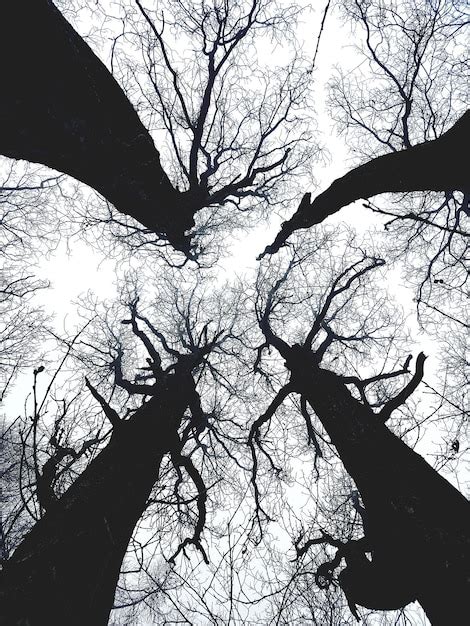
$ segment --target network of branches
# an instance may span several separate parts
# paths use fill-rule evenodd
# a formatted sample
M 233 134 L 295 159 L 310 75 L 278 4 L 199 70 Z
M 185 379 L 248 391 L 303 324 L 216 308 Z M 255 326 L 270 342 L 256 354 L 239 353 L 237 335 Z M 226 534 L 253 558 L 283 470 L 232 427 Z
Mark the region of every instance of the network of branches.
M 77 576 L 101 587 L 96 572 L 118 559 L 109 624 L 350 624 L 442 624 L 432 580 L 445 557 L 458 574 L 442 583 L 442 605 L 460 596 L 462 529 L 456 524 L 462 504 L 452 485 L 466 496 L 468 451 L 468 320 L 466 316 L 470 183 L 418 183 L 404 188 L 383 181 L 380 160 L 438 150 L 457 124 L 460 144 L 465 145 L 470 87 L 468 4 L 457 0 L 328 0 L 322 6 L 272 0 L 126 0 L 41 2 L 43 13 L 59 20 L 65 40 L 78 51 L 73 28 L 92 50 L 86 67 L 97 108 L 101 103 L 99 76 L 105 76 L 143 123 L 138 139 L 111 145 L 115 131 L 104 123 L 94 176 L 85 168 L 89 136 L 78 154 L 11 158 L 12 149 L 3 145 L 0 115 L 0 166 L 0 353 L 1 453 L 0 575 L 7 602 L 16 602 L 22 564 L 30 562 L 24 606 L 36 595 L 30 588 L 53 563 L 62 548 L 75 555 Z M 65 320 L 53 314 L 58 293 L 44 272 L 44 258 L 65 264 L 62 251 L 74 250 L 98 269 L 86 293 L 77 294 Z M 347 175 L 334 181 L 327 179 L 337 140 L 348 148 Z M 67 141 L 90 111 L 63 125 L 70 104 L 59 95 L 56 115 Z M 127 154 L 136 168 L 115 174 L 99 162 L 103 154 Z M 332 68 L 326 55 L 332 38 L 343 41 Z M 115 201 L 114 190 L 131 197 L 123 209 Z M 103 557 L 93 542 L 99 536 L 109 552 Z M 74 552 L 72 534 L 83 537 Z

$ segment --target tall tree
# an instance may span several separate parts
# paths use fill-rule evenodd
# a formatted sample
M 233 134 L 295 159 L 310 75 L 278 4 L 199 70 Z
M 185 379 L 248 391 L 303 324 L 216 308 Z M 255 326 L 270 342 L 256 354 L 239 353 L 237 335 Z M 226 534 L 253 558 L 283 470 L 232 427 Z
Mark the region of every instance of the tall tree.
M 378 0 L 341 0 L 339 4 L 344 19 L 354 32 L 356 53 L 352 68 L 338 68 L 329 81 L 329 109 L 340 130 L 345 134 L 360 164 L 332 184 L 312 201 L 309 194 L 305 195 L 296 213 L 284 223 L 274 242 L 266 248 L 266 253 L 274 253 L 286 242 L 292 232 L 319 223 L 356 200 L 367 199 L 389 192 L 400 193 L 425 191 L 446 192 L 443 196 L 431 197 L 430 201 L 413 206 L 407 196 L 392 209 L 387 206 L 383 213 L 404 222 L 410 233 L 410 239 L 426 227 L 434 227 L 437 235 L 465 232 L 465 217 L 469 212 L 470 179 L 463 155 L 470 132 L 470 114 L 467 110 L 470 75 L 466 62 L 469 53 L 466 32 L 468 21 L 467 9 L 464 3 L 414 0 L 382 2 Z
M 245 198 L 274 200 L 277 185 L 304 164 L 305 156 L 293 157 L 290 151 L 300 139 L 288 129 L 297 126 L 309 79 L 308 75 L 297 70 L 296 63 L 274 75 L 257 74 L 265 87 L 251 92 L 257 102 L 256 115 L 251 108 L 235 113 L 231 100 L 245 79 L 239 70 L 256 35 L 288 28 L 297 11 L 293 9 L 278 9 L 271 0 L 256 0 L 212 7 L 203 5 L 188 11 L 182 3 L 174 2 L 172 29 L 179 29 L 181 37 L 192 40 L 194 51 L 192 61 L 181 68 L 173 58 L 164 32 L 166 20 L 136 1 L 137 16 L 133 15 L 131 23 L 136 32 L 116 34 L 117 44 L 122 35 L 134 39 L 142 50 L 144 76 L 148 83 L 145 95 L 150 112 L 157 110 L 172 146 L 172 155 L 178 171 L 172 184 L 160 161 L 160 155 L 147 128 L 110 72 L 50 1 L 44 0 L 21 7 L 10 3 L 2 20 L 1 53 L 3 59 L 9 59 L 3 70 L 10 89 L 2 100 L 0 112 L 0 153 L 13 158 L 38 162 L 66 173 L 94 188 L 119 211 L 139 221 L 147 232 L 155 234 L 186 254 L 191 250 L 188 232 L 194 225 L 194 214 L 206 207 L 217 207 L 229 202 L 236 207 Z M 116 44 L 112 53 L 115 64 L 119 50 Z M 123 3 L 124 14 L 133 10 Z M 308 136 L 301 132 L 299 137 L 307 142 Z
M 99 451 L 103 438 L 96 434 L 77 449 L 61 440 L 60 432 L 66 430 L 67 411 L 65 407 L 55 422 L 47 447 L 46 461 L 42 465 L 39 433 L 40 421 L 47 412 L 44 402 L 35 402 L 30 426 L 22 439 L 31 451 L 25 450 L 24 465 L 31 458 L 39 515 L 37 521 L 1 569 L 1 619 L 2 623 L 99 624 L 107 623 L 123 559 L 136 524 L 149 505 L 151 492 L 158 479 L 163 459 L 167 454 L 176 473 L 175 495 L 186 474 L 192 482 L 196 493 L 196 515 L 193 534 L 182 539 L 180 545 L 173 545 L 173 561 L 186 546 L 195 546 L 207 561 L 201 538 L 206 518 L 207 487 L 191 456 L 203 446 L 201 439 L 215 417 L 204 411 L 197 388 L 207 369 L 213 380 L 218 376 L 218 363 L 209 364 L 210 355 L 223 355 L 228 341 L 233 341 L 237 302 L 231 301 L 232 313 L 223 319 L 203 321 L 202 302 L 192 289 L 185 305 L 181 290 L 175 291 L 176 322 L 180 311 L 181 333 L 179 343 L 156 327 L 138 308 L 139 298 L 132 298 L 126 306 L 129 317 L 122 321 L 147 354 L 143 375 L 136 375 L 134 382 L 125 377 L 125 348 L 116 331 L 108 337 L 110 351 L 106 354 L 100 347 L 102 337 L 85 360 L 102 359 L 116 386 L 127 397 L 137 396 L 138 402 L 127 401 L 125 416 L 111 406 L 87 378 L 86 385 L 95 402 L 99 404 L 111 428 L 106 445 Z M 57 493 L 59 476 L 70 469 L 70 460 L 83 462 L 83 454 L 91 447 L 99 452 L 63 493 Z M 188 445 L 194 447 L 188 454 L 182 450 Z M 45 368 L 40 368 L 35 371 L 35 380 Z
M 258 622 L 269 599 L 258 573 L 265 520 L 274 524 L 286 515 L 273 477 L 289 473 L 289 454 L 304 448 L 290 440 L 300 430 L 288 419 L 280 433 L 268 431 L 287 396 L 294 396 L 314 452 L 312 473 L 318 475 L 325 447 L 334 447 L 359 492 L 347 484 L 348 497 L 365 533 L 342 540 L 327 532 L 295 544 L 298 557 L 317 544 L 336 554 L 317 567 L 314 577 L 325 593 L 330 585 L 341 584 L 354 616 L 358 605 L 386 611 L 418 599 L 434 624 L 457 622 L 468 610 L 468 502 L 400 438 L 394 415 L 407 407 L 422 382 L 425 356 L 419 354 L 413 371 L 397 345 L 392 308 L 380 299 L 363 315 L 377 287 L 367 286 L 366 278 L 385 264 L 380 255 L 356 244 L 354 260 L 342 255 L 343 233 L 316 229 L 308 254 L 289 242 L 287 270 L 276 271 L 286 257 L 270 258 L 258 281 L 254 315 L 247 301 L 254 290 L 251 284 L 218 291 L 195 274 L 196 288 L 185 273 L 166 269 L 156 280 L 162 288 L 153 292 L 146 278 L 158 263 L 149 262 L 126 276 L 121 305 L 105 306 L 105 314 L 86 304 L 87 330 L 66 344 L 66 359 L 74 359 L 70 403 L 57 373 L 47 386 L 45 399 L 37 401 L 44 368 L 34 362 L 32 407 L 18 423 L 19 472 L 18 506 L 8 507 L 7 526 L 2 519 L 2 546 L 9 542 L 0 574 L 0 624 L 106 624 L 118 586 L 130 605 L 169 598 L 170 610 L 159 609 L 159 620 L 249 621 L 252 607 Z M 163 12 L 139 0 L 97 4 L 75 0 L 67 16 L 76 20 L 75 7 L 85 5 L 110 37 L 109 70 L 49 0 L 30 1 L 5 7 L 0 43 L 8 91 L 0 104 L 0 153 L 45 164 L 85 182 L 105 197 L 108 218 L 140 246 L 155 235 L 194 260 L 204 250 L 194 237 L 219 239 L 225 225 L 247 225 L 254 205 L 266 210 L 297 195 L 288 183 L 302 175 L 315 148 L 305 122 L 312 67 L 303 63 L 292 29 L 299 9 L 267 0 L 196 2 L 169 0 Z M 436 223 L 449 237 L 465 234 L 458 221 L 468 208 L 468 173 L 457 152 L 468 132 L 469 115 L 459 106 L 440 119 L 437 105 L 426 108 L 424 134 L 412 122 L 416 104 L 430 96 L 434 79 L 425 55 L 435 38 L 455 40 L 464 24 L 438 26 L 444 3 L 423 3 L 413 25 L 413 0 L 405 0 L 411 27 L 393 2 L 390 10 L 380 0 L 345 0 L 348 18 L 366 30 L 366 50 L 389 83 L 366 131 L 392 153 L 377 157 L 377 148 L 362 151 L 367 160 L 310 203 L 308 195 L 268 252 L 280 250 L 294 230 L 317 223 L 354 199 L 388 191 L 445 190 L 440 216 L 453 206 L 455 219 Z M 25 353 L 38 334 L 27 313 L 22 319 L 8 303 L 38 285 L 29 278 L 5 302 L 5 314 L 20 323 L 20 346 Z M 49 182 L 10 186 L 5 182 L 0 199 L 26 196 L 39 213 L 38 195 Z M 345 85 L 336 103 L 355 102 L 345 125 L 355 127 L 361 108 Z M 392 41 L 397 24 L 408 43 L 382 57 L 381 41 Z M 258 44 L 269 47 L 272 57 L 261 71 L 255 62 Z M 150 588 L 133 595 L 132 584 L 144 572 Z M 453 453 L 459 452 L 461 428 L 450 426 Z M 260 402 L 280 388 L 269 408 L 259 418 Z M 427 206 L 412 216 L 417 224 L 431 221 Z M 308 312 L 306 331 L 295 309 L 300 303 Z M 320 615 L 341 619 L 342 613 L 324 605 Z M 264 339 L 254 351 L 251 339 L 258 326 Z M 168 563 L 180 563 L 182 553 L 188 557 L 186 568 L 171 570 Z M 384 366 L 371 372 L 364 356 Z M 140 519 L 150 526 L 132 538 Z M 308 260 L 318 255 L 318 270 L 312 273 Z M 420 71 L 430 80 L 417 90 Z M 277 66 L 288 45 L 292 56 Z M 311 293 L 320 285 L 324 287 L 316 302 Z M 324 429 L 313 425 L 310 406 Z M 218 561 L 210 566 L 209 553 L 217 552 Z M 110 205 L 142 226 L 117 215 Z M 251 485 L 255 503 L 246 504 Z M 348 566 L 336 575 L 343 558 Z M 372 97 L 364 106 L 375 111 Z M 334 274 L 335 259 L 344 262 Z
M 326 431 L 346 470 L 357 486 L 365 508 L 361 512 L 365 536 L 343 543 L 325 536 L 304 545 L 301 554 L 311 545 L 330 542 L 337 550 L 336 557 L 318 570 L 318 577 L 330 583 L 334 572 L 344 558 L 348 567 L 339 574 L 339 582 L 356 617 L 355 604 L 374 609 L 385 610 L 398 609 L 417 599 L 433 624 L 447 624 L 468 611 L 468 595 L 470 538 L 468 532 L 470 505 L 458 491 L 392 432 L 387 425 L 392 416 L 418 387 L 422 379 L 425 357 L 423 353 L 418 354 L 414 374 L 406 385 L 384 398 L 379 393 L 373 402 L 367 388 L 400 376 L 409 371 L 410 356 L 401 368 L 364 377 L 332 371 L 331 365 L 340 370 L 349 364 L 347 355 L 340 356 L 339 366 L 330 356 L 330 366 L 324 364 L 325 357 L 336 344 L 342 345 L 343 352 L 349 342 L 366 342 L 375 336 L 363 325 L 347 334 L 341 331 L 349 298 L 362 296 L 357 291 L 369 273 L 383 264 L 383 260 L 358 251 L 356 260 L 343 267 L 311 313 L 310 327 L 295 344 L 284 339 L 283 321 L 289 320 L 289 309 L 308 299 L 305 285 L 306 260 L 318 252 L 319 246 L 313 252 L 291 251 L 287 260 L 275 275 L 260 273 L 257 306 L 259 324 L 266 342 L 260 351 L 273 346 L 285 362 L 289 377 L 265 412 L 253 423 L 249 439 L 253 456 L 253 482 L 258 509 L 262 512 L 256 477 L 258 463 L 256 447 L 268 455 L 263 445 L 262 429 L 290 394 L 300 395 L 309 436 L 315 442 L 307 407 L 308 403 Z M 366 558 L 365 553 L 372 553 L 372 562 Z
M 309 227 L 322 222 L 329 216 L 355 201 L 361 199 L 367 199 L 386 192 L 439 191 L 449 192 L 458 191 L 464 193 L 463 208 L 467 213 L 470 194 L 470 185 L 468 169 L 462 156 L 470 134 L 470 112 L 466 112 L 451 129 L 437 139 L 378 157 L 350 171 L 344 176 L 333 182 L 331 186 L 311 202 L 311 193 L 305 194 L 297 211 L 288 221 L 284 222 L 280 231 L 273 243 L 267 246 L 262 256 L 275 253 L 284 245 L 289 237 L 295 230 Z

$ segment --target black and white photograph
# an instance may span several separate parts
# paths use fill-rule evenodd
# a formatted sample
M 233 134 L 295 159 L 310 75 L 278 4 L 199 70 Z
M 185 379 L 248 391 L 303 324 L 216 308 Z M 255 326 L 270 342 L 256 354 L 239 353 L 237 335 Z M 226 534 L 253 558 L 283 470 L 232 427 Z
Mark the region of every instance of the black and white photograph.
M 469 289 L 470 233 L 470 10 L 469 0 L 4 0 L 0 18 L 0 626 L 464 626 L 470 622 L 470 341 Z

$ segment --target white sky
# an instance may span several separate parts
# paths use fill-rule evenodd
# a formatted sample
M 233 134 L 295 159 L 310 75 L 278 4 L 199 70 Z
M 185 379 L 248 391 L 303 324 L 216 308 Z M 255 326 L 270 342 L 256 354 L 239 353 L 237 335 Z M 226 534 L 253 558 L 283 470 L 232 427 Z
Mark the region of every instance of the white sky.
M 74 240 L 69 247 L 64 243 L 59 246 L 56 252 L 40 264 L 39 275 L 50 280 L 52 288 L 38 297 L 47 309 L 56 313 L 56 332 L 62 332 L 64 328 L 71 331 L 77 321 L 75 303 L 80 295 L 91 289 L 102 298 L 112 298 L 115 294 L 114 262 L 99 254 L 81 241 Z M 331 160 L 324 166 L 315 165 L 315 177 L 320 185 L 318 191 L 323 190 L 336 178 L 351 168 L 348 159 L 350 155 L 344 141 L 336 136 L 322 104 L 325 100 L 324 82 L 328 80 L 333 66 L 346 58 L 351 59 L 351 50 L 347 45 L 349 34 L 339 23 L 331 12 L 328 16 L 317 59 L 317 104 L 319 115 L 318 127 L 322 130 L 324 142 L 331 153 Z M 273 238 L 278 229 L 280 220 L 273 216 L 269 224 L 263 223 L 232 243 L 232 255 L 219 263 L 227 275 L 256 267 L 256 257 Z M 356 225 L 359 231 L 368 229 L 373 218 L 371 212 L 363 208 L 360 202 L 343 210 L 331 221 L 345 220 Z M 27 374 L 18 381 L 15 390 L 5 408 L 13 417 L 22 409 L 25 395 L 30 391 L 32 374 Z M 324 9 L 324 2 L 316 2 L 315 13 L 307 19 L 300 34 L 313 49 L 315 45 L 319 22 Z M 394 282 L 399 300 L 407 307 L 412 306 L 413 293 L 394 274 Z M 427 353 L 435 349 L 424 336 L 421 343 Z M 377 217 L 376 224 L 381 223 Z M 296 211 L 293 205 L 291 212 Z

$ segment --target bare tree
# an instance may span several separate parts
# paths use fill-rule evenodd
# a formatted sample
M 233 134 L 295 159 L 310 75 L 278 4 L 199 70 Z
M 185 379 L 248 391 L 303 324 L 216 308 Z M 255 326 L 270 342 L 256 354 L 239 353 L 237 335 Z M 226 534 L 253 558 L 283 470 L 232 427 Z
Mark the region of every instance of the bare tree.
M 120 325 L 131 330 L 120 338 L 117 330 L 112 331 L 111 317 L 103 318 L 102 323 L 108 329 L 106 350 L 101 342 L 80 335 L 82 361 L 94 364 L 93 370 L 104 392 L 110 374 L 113 381 L 109 401 L 87 377 L 86 385 L 95 403 L 100 406 L 108 425 L 84 437 L 80 446 L 67 425 L 74 411 L 65 400 L 47 435 L 45 399 L 37 402 L 35 394 L 30 424 L 23 433 L 24 465 L 31 468 L 34 499 L 30 506 L 35 523 L 2 569 L 2 619 L 10 622 L 25 619 L 35 622 L 105 623 L 111 609 L 122 561 L 136 524 L 153 501 L 181 515 L 180 540 L 177 533 L 166 536 L 165 546 L 173 544 L 173 555 L 165 555 L 173 561 L 190 546 L 196 547 L 207 562 L 202 536 L 206 521 L 209 484 L 205 483 L 197 464 L 211 468 L 217 459 L 215 449 L 231 438 L 223 413 L 219 407 L 217 391 L 212 390 L 213 406 L 210 412 L 203 407 L 197 387 L 203 386 L 207 376 L 225 386 L 230 385 L 228 372 L 219 373 L 219 359 L 232 354 L 229 342 L 237 342 L 234 327 L 237 317 L 236 300 L 211 310 L 213 318 L 203 323 L 203 303 L 194 286 L 187 295 L 173 287 L 173 314 L 163 308 L 163 314 L 180 320 L 170 336 L 156 325 L 140 310 L 138 296 L 127 301 L 128 316 Z M 130 364 L 125 360 L 124 336 L 133 337 L 146 354 L 145 365 L 136 372 L 136 354 Z M 154 496 L 150 495 L 158 479 L 164 482 Z M 76 426 L 86 431 L 83 415 Z M 35 384 L 43 369 L 39 367 L 34 373 Z M 87 463 L 86 452 L 93 452 L 93 459 Z M 191 481 L 190 497 L 184 476 Z M 67 439 L 67 431 L 74 441 L 72 446 Z M 71 342 L 68 351 L 75 350 L 75 342 Z M 211 402 L 208 391 L 203 403 Z M 163 488 L 170 480 L 175 486 Z M 188 524 L 194 526 L 188 537 Z M 127 376 L 133 370 L 134 378 Z
M 449 239 L 466 233 L 464 221 L 468 214 L 469 190 L 468 173 L 461 158 L 469 135 L 469 115 L 467 111 L 470 75 L 465 64 L 468 57 L 468 15 L 464 3 L 454 2 L 407 0 L 403 2 L 345 0 L 340 3 L 344 20 L 354 31 L 358 56 L 353 56 L 354 67 L 339 69 L 330 81 L 329 109 L 341 132 L 346 133 L 355 155 L 361 164 L 336 181 L 312 201 L 307 193 L 293 218 L 284 223 L 274 243 L 266 249 L 267 254 L 275 252 L 297 228 L 306 228 L 320 222 L 349 204 L 362 198 L 367 199 L 386 192 L 405 193 L 392 208 L 370 207 L 391 218 L 390 223 L 402 222 L 410 240 L 425 238 L 422 232 L 430 226 L 436 237 L 442 236 L 446 246 Z M 408 192 L 441 191 L 445 196 L 432 196 L 425 202 L 412 202 Z
M 428 142 L 419 144 L 408 149 L 394 152 L 378 157 L 352 170 L 343 177 L 335 181 L 330 187 L 311 202 L 309 193 L 305 194 L 297 211 L 291 219 L 283 223 L 281 230 L 272 245 L 267 246 L 262 256 L 275 253 L 284 245 L 290 235 L 297 229 L 307 228 L 324 220 L 330 215 L 351 203 L 362 198 L 369 198 L 386 192 L 439 191 L 449 192 L 460 191 L 465 195 L 460 206 L 464 212 L 468 211 L 469 184 L 467 171 L 461 158 L 469 134 L 470 122 L 470 113 L 466 112 L 442 137 Z M 419 217 L 414 220 L 421 221 Z
M 362 377 L 333 371 L 324 365 L 324 356 L 337 341 L 344 345 L 358 337 L 353 332 L 348 337 L 337 331 L 331 323 L 344 308 L 342 297 L 362 283 L 367 274 L 382 264 L 380 259 L 364 254 L 340 272 L 313 315 L 309 330 L 305 330 L 300 341 L 289 343 L 279 335 L 278 317 L 295 301 L 302 301 L 289 279 L 292 272 L 306 261 L 294 250 L 281 272 L 267 282 L 261 280 L 257 306 L 259 323 L 267 346 L 273 346 L 285 362 L 289 377 L 265 412 L 253 423 L 249 439 L 253 457 L 253 482 L 259 517 L 263 512 L 256 482 L 258 464 L 256 446 L 269 458 L 269 451 L 263 444 L 262 430 L 290 393 L 300 394 L 308 428 L 312 428 L 306 405 L 310 405 L 332 442 L 346 470 L 356 484 L 365 507 L 361 512 L 365 535 L 360 539 L 354 538 L 344 544 L 328 537 L 317 539 L 314 543 L 326 542 L 338 549 L 335 558 L 318 571 L 327 585 L 344 557 L 347 566 L 338 577 L 354 615 L 356 604 L 373 609 L 388 610 L 402 607 L 417 598 L 433 624 L 444 624 L 467 610 L 468 550 L 468 532 L 466 528 L 470 507 L 465 498 L 387 427 L 390 417 L 414 392 L 422 379 L 425 356 L 421 352 L 416 359 L 415 371 L 410 380 L 395 393 L 383 395 L 380 391 L 372 402 L 368 392 L 369 386 L 399 377 L 409 371 L 410 356 L 399 369 Z M 372 553 L 372 562 L 366 558 L 366 553 Z
M 120 40 L 139 46 L 142 69 L 126 67 L 125 72 L 132 74 L 145 102 L 141 112 L 149 119 L 149 130 L 165 130 L 172 184 L 162 167 L 153 140 L 112 75 L 50 2 L 31 3 L 26 24 L 15 6 L 9 7 L 2 36 L 3 53 L 19 51 L 6 69 L 12 97 L 2 100 L 2 154 L 43 163 L 72 175 L 97 190 L 120 211 L 144 225 L 144 234 L 156 234 L 189 255 L 191 247 L 186 233 L 194 226 L 194 214 L 206 207 L 212 207 L 196 230 L 205 234 L 219 222 L 220 207 L 228 203 L 232 212 L 238 208 L 249 209 L 248 199 L 271 204 L 280 200 L 278 192 L 289 178 L 303 170 L 312 151 L 310 134 L 301 126 L 309 78 L 295 49 L 291 64 L 263 71 L 257 66 L 247 72 L 248 59 L 255 51 L 255 38 L 287 35 L 299 10 L 294 7 L 280 8 L 271 0 L 189 5 L 174 1 L 162 16 L 139 2 L 123 3 L 114 21 L 122 22 L 122 32 L 116 33 L 111 55 L 111 70 L 119 66 Z M 175 39 L 187 41 L 192 53 L 190 58 L 176 58 L 171 46 Z M 142 236 L 142 230 L 127 222 L 122 225 L 135 229 L 135 234 Z M 18 37 L 15 24 L 28 28 Z M 251 105 L 242 106 L 249 89 Z M 233 219 L 226 210 L 223 223 Z M 48 46 L 41 45 L 44 38 L 48 38 Z M 300 143 L 298 156 L 293 148 Z

